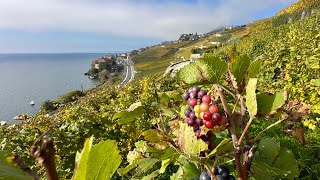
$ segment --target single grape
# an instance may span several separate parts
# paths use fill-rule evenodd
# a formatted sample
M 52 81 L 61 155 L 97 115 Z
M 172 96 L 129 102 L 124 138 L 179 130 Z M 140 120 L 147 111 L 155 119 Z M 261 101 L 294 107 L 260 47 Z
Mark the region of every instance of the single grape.
M 201 118 L 197 118 L 196 121 L 198 125 L 198 126 L 202 126 L 203 124 L 203 120 Z
M 195 113 L 195 116 L 198 118 L 200 118 L 200 113 Z
M 200 108 L 201 112 L 208 112 L 209 110 L 209 104 L 205 102 L 203 102 L 200 104 Z
M 214 173 L 215 175 L 219 175 L 218 167 L 214 168 Z
M 190 96 L 189 94 L 190 98 L 193 98 L 197 99 L 198 97 L 197 96 L 197 92 L 194 91 L 190 92 Z
M 221 125 L 225 126 L 228 122 L 228 120 L 226 116 L 221 116 L 219 123 Z
M 212 120 L 214 120 L 214 122 L 218 123 L 221 119 L 221 115 L 218 113 L 214 113 L 212 116 Z
M 186 108 L 188 109 L 185 109 L 184 113 L 186 117 L 190 117 L 189 116 L 192 111 L 190 108 Z
M 194 110 L 196 113 L 200 113 L 201 112 L 200 105 L 196 105 L 194 108 Z
M 211 175 L 207 172 L 202 172 L 199 178 L 199 180 L 211 180 Z
M 188 124 L 188 122 L 190 118 L 188 117 L 186 117 L 184 121 L 184 122 Z
M 207 92 L 204 90 L 200 90 L 198 93 L 198 98 L 201 99 L 203 98 L 203 96 L 207 95 Z
M 204 121 L 204 125 L 209 129 L 213 128 L 215 124 L 213 120 L 208 120 L 210 121 Z
M 200 136 L 201 138 L 201 130 L 197 130 L 196 132 L 195 130 L 195 134 L 199 140 Z
M 188 125 L 191 126 L 195 125 L 196 123 L 196 121 L 190 118 L 189 118 L 187 122 Z
M 212 104 L 209 108 L 209 110 L 212 114 L 217 113 L 218 113 L 218 109 L 219 110 L 217 105 L 216 104 Z
M 188 100 L 188 104 L 192 107 L 196 106 L 197 104 L 197 99 L 193 98 L 191 98 Z
M 196 122 L 193 126 L 194 133 L 195 132 L 199 130 L 199 128 L 198 124 L 196 124 Z
M 209 112 L 205 112 L 203 115 L 203 119 L 207 121 L 212 120 L 212 114 Z
M 195 92 L 198 93 L 200 90 L 200 88 L 196 86 L 195 86 L 191 89 Z
M 185 92 L 182 96 L 182 97 L 184 100 L 188 100 L 190 96 L 189 97 L 190 93 L 189 92 Z
M 194 90 L 193 89 L 192 87 L 188 89 L 189 94 L 190 93 Z
M 204 95 L 202 98 L 202 102 L 206 102 L 206 103 L 210 104 L 211 100 L 211 97 L 207 95 Z
M 197 117 L 195 116 L 195 112 L 193 110 L 191 113 L 190 111 L 189 118 L 195 121 Z
M 230 172 L 227 166 L 223 165 L 219 165 L 217 168 L 220 175 L 229 175 Z

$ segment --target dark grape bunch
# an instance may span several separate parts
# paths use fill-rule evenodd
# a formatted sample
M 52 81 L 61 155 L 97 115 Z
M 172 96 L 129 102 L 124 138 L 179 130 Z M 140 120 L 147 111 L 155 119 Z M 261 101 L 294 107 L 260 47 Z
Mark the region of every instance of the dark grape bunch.
M 220 165 L 214 169 L 214 173 L 217 179 L 218 180 L 235 180 L 235 177 L 231 175 L 230 176 L 230 172 L 229 170 L 226 166 L 222 165 Z M 211 176 L 209 172 L 202 172 L 199 178 L 198 179 L 196 178 L 193 180 L 211 180 Z
M 188 102 L 189 107 L 184 111 L 185 117 L 186 115 L 185 121 L 189 126 L 193 127 L 195 133 L 197 137 L 203 139 L 208 145 L 210 150 L 210 144 L 206 142 L 211 138 L 209 137 L 204 137 L 201 134 L 201 129 L 203 126 L 214 131 L 219 131 L 223 130 L 228 122 L 227 118 L 224 116 L 220 116 L 219 111 L 218 104 L 215 103 L 207 93 L 207 91 L 203 90 L 196 86 L 191 88 L 186 92 L 181 97 Z

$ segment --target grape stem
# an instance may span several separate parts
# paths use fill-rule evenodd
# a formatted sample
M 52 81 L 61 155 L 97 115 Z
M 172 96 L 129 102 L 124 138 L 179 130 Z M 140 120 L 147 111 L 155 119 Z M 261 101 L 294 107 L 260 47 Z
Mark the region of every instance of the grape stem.
M 212 178 L 211 179 L 217 180 L 216 176 L 215 175 L 212 171 L 210 167 L 208 165 L 204 165 L 206 169 L 210 174 Z
M 272 124 L 266 128 L 262 131 L 254 138 L 253 142 L 254 144 L 263 133 L 271 128 L 276 125 L 280 123 L 286 119 L 281 119 L 283 120 L 278 120 L 278 121 Z
M 242 134 L 239 139 L 238 144 L 238 146 L 241 146 L 242 142 L 242 140 L 244 137 L 252 122 L 254 118 L 254 116 L 251 116 L 248 123 L 245 128 Z

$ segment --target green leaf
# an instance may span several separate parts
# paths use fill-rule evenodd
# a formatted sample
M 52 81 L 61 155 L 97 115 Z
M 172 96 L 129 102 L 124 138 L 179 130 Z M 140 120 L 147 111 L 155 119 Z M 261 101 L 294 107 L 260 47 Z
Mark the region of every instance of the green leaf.
M 162 160 L 161 167 L 159 171 L 159 173 L 163 174 L 165 171 L 167 167 L 173 160 L 174 159 L 168 158 L 170 159 Z
M 143 158 L 145 159 L 141 159 L 138 164 L 139 168 L 144 172 L 145 172 L 151 169 L 155 164 L 155 163 L 159 162 L 159 160 L 155 158 Z
M 255 78 L 256 76 L 259 72 L 262 66 L 262 59 L 258 59 L 258 60 L 253 61 L 250 65 L 247 71 L 247 74 L 246 79 Z
M 168 106 L 169 103 L 171 98 L 165 93 L 162 93 L 160 100 L 161 100 L 161 104 L 167 106 Z
M 0 179 L 3 180 L 32 180 L 33 178 L 19 168 L 13 165 L 15 164 L 12 161 L 13 157 L 9 156 L 6 151 L 0 151 Z
M 129 112 L 134 110 L 139 107 L 143 105 L 142 104 L 141 102 L 138 102 L 131 104 L 129 108 L 128 109 Z
M 163 134 L 160 134 L 162 133 L 154 129 L 149 129 L 151 130 L 148 130 L 142 133 L 142 137 L 143 135 L 147 141 L 152 143 L 156 143 L 161 141 L 163 138 Z
M 87 168 L 86 173 L 81 175 L 87 178 L 84 179 L 88 180 L 105 179 L 110 179 L 119 166 L 121 162 L 121 157 L 117 148 L 117 144 L 116 141 L 112 140 L 107 140 L 105 141 L 101 141 L 97 144 L 92 147 L 89 156 L 87 164 Z
M 255 78 L 250 78 L 247 86 L 246 87 L 246 104 L 248 111 L 250 115 L 250 117 L 254 117 L 257 113 L 257 104 L 256 95 L 255 90 L 256 92 L 257 79 Z
M 281 169 L 276 168 L 262 162 L 254 162 L 252 166 L 253 172 L 255 172 L 254 177 L 255 179 L 260 180 L 273 180 L 275 176 L 279 176 L 290 173 L 291 172 L 281 170 Z
M 277 158 L 275 164 L 274 162 L 274 167 L 276 167 L 282 170 L 287 170 L 285 171 L 291 172 L 286 175 L 288 179 L 294 179 L 294 178 L 299 176 L 299 172 L 298 163 L 297 163 L 293 153 L 289 150 L 285 148 L 281 148 L 279 155 Z
M 187 164 L 183 166 L 184 174 L 183 179 L 189 179 L 187 180 L 199 177 L 201 173 L 201 171 L 197 169 L 198 168 L 194 165 L 196 164 L 190 163 Z
M 243 55 L 245 56 L 239 56 L 233 59 L 232 60 L 230 63 L 230 69 L 232 73 L 236 79 L 236 81 L 238 84 L 239 85 L 242 83 L 246 72 L 249 67 L 251 60 L 247 55 Z
M 227 63 L 219 58 L 220 57 L 207 56 L 197 61 L 186 66 L 179 70 L 178 75 L 179 78 L 186 83 L 191 84 L 197 84 L 205 82 L 217 83 L 220 79 L 227 71 Z
M 178 145 L 180 148 L 180 149 L 186 156 L 191 157 L 198 157 L 199 153 L 207 149 L 207 145 L 201 140 L 197 139 L 197 138 L 194 133 L 193 128 L 188 126 L 186 123 L 179 122 L 179 124 L 180 128 L 172 133 L 175 135 L 176 135 L 177 139 Z
M 159 175 L 159 173 L 157 169 L 156 171 L 155 171 L 148 175 L 143 177 L 141 180 L 149 180 L 153 179 Z
M 179 167 L 178 171 L 170 176 L 170 180 L 180 180 L 184 178 L 182 178 L 183 176 L 183 168 L 181 167 Z
M 280 147 L 280 143 L 275 140 L 271 139 L 272 138 L 268 138 L 260 141 L 259 145 L 258 149 L 259 148 L 260 155 L 262 156 L 267 163 L 267 164 L 271 165 L 275 158 L 279 155 Z
M 277 109 L 281 107 L 285 102 L 285 98 L 283 94 L 279 93 L 277 93 L 273 95 L 270 95 L 265 93 L 263 94 L 258 94 L 257 97 L 257 105 L 259 112 L 261 112 L 265 114 L 268 114 Z
M 160 105 L 160 110 L 162 111 L 163 115 L 164 115 L 171 118 L 176 116 L 177 114 L 172 109 L 162 105 Z
M 114 114 L 114 117 L 113 115 L 112 120 L 114 120 L 118 119 L 118 124 L 120 125 L 125 124 L 131 122 L 135 120 L 135 118 L 141 117 L 141 116 L 145 111 L 145 109 L 143 107 L 139 106 L 140 107 L 136 107 L 133 111 L 124 111 Z
M 138 163 L 139 163 L 141 159 L 137 160 L 135 160 L 130 164 L 124 168 L 118 169 L 118 173 L 122 176 L 126 174 L 131 170 L 136 167 Z
M 320 85 L 320 79 L 312 79 L 310 82 L 312 85 L 317 86 L 319 87 Z
M 230 139 L 224 139 L 224 140 L 220 142 L 218 146 L 213 149 L 208 156 L 209 158 L 214 156 L 218 154 L 219 155 L 220 155 L 229 151 L 233 149 L 233 147 L 232 140 Z
M 74 174 L 72 178 L 72 179 L 77 180 L 85 180 L 85 176 L 82 175 L 86 174 L 87 168 L 87 164 L 89 156 L 90 151 L 92 146 L 93 139 L 93 135 L 91 138 L 86 139 L 84 146 L 84 147 L 80 153 L 77 152 L 76 157 L 75 173 Z

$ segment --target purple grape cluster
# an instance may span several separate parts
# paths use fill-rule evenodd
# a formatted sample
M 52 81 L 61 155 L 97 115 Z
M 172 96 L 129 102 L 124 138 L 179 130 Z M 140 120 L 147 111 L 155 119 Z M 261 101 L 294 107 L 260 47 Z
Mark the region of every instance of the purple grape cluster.
M 194 128 L 193 129 L 197 138 L 201 138 L 204 142 L 208 144 L 210 150 L 212 146 L 209 140 L 211 137 L 208 135 L 201 135 L 201 128 L 204 126 L 209 129 L 217 128 L 221 127 L 225 127 L 228 122 L 228 120 L 225 116 L 221 116 L 219 112 L 218 104 L 214 101 L 211 98 L 208 94 L 206 90 L 201 90 L 198 86 L 194 86 L 182 95 L 182 98 L 188 102 L 189 108 L 185 109 L 184 113 L 186 117 L 184 121 L 190 126 Z

